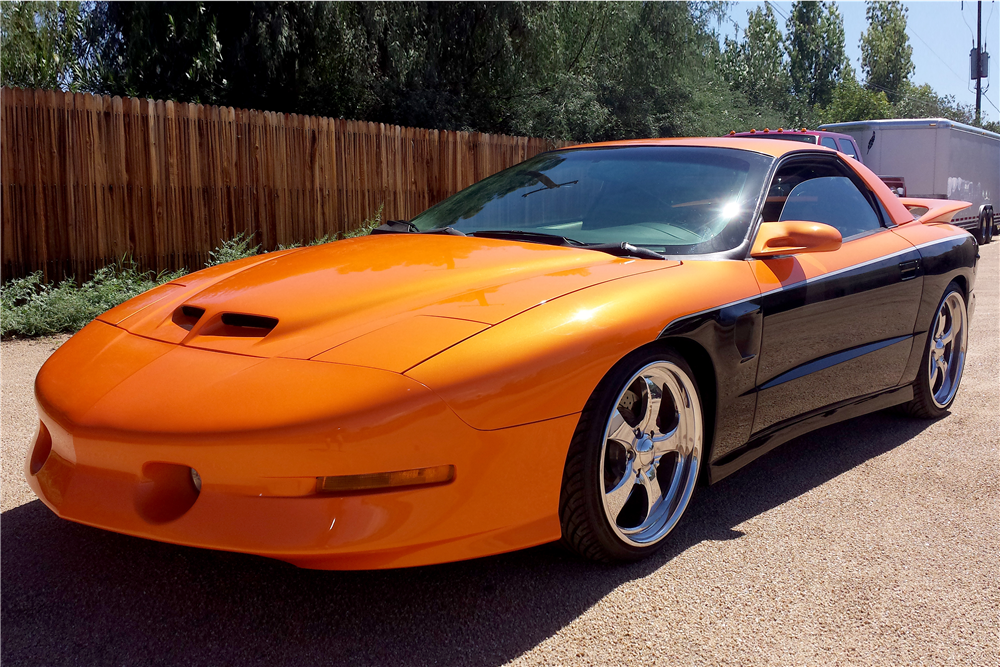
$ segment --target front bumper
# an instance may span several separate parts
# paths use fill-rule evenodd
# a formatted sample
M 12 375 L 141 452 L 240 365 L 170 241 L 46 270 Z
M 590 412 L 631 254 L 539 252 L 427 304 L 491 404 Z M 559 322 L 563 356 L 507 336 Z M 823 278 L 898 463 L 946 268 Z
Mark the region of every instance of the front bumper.
M 101 325 L 79 341 L 71 340 L 49 360 L 35 384 L 42 427 L 26 464 L 27 481 L 42 501 L 62 518 L 131 535 L 178 544 L 256 554 L 321 569 L 375 569 L 460 560 L 542 544 L 559 538 L 558 501 L 565 452 L 576 424 L 576 415 L 508 429 L 477 431 L 463 422 L 425 386 L 398 374 L 373 369 L 286 359 L 259 360 L 164 345 Z M 338 495 L 316 493 L 316 477 L 400 470 L 454 464 L 455 480 L 441 485 Z M 119 378 L 85 371 L 110 367 L 99 359 L 109 339 L 126 346 L 115 353 L 155 359 L 141 368 L 119 365 Z M 185 377 L 178 366 L 199 370 L 205 378 L 199 387 L 173 388 L 152 378 Z M 199 473 L 202 488 L 196 492 L 187 473 L 190 467 Z M 266 400 L 245 394 L 266 392 Z

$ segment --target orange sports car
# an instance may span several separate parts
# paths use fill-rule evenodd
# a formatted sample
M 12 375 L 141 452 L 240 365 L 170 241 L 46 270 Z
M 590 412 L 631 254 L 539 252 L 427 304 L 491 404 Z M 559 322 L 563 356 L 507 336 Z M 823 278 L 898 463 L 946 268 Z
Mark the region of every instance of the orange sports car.
M 978 250 L 972 235 L 947 223 L 964 202 L 898 199 L 867 167 L 830 149 L 791 142 L 722 138 L 613 142 L 547 152 L 475 184 L 408 221 L 390 222 L 368 237 L 276 252 L 202 270 L 152 290 L 101 315 L 55 352 L 37 376 L 38 432 L 26 464 L 27 479 L 38 496 L 59 516 L 77 522 L 165 542 L 264 555 L 308 568 L 359 569 L 413 566 L 500 553 L 560 540 L 587 557 L 606 561 L 636 559 L 658 549 L 686 511 L 699 480 L 715 482 L 785 441 L 832 422 L 899 404 L 924 419 L 944 415 L 957 394 L 964 364 Z

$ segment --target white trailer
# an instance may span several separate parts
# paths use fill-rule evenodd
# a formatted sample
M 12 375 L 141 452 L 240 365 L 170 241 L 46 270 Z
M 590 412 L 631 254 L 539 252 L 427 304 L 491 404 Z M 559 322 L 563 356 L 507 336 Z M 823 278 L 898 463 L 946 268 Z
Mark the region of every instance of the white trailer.
M 961 200 L 972 202 L 973 206 L 959 212 L 951 223 L 972 231 L 981 244 L 989 243 L 994 232 L 995 220 L 994 212 L 1000 193 L 1000 134 L 942 118 L 862 121 L 826 124 L 819 129 L 847 134 L 853 137 L 860 148 L 864 164 L 876 173 L 903 176 L 907 197 Z

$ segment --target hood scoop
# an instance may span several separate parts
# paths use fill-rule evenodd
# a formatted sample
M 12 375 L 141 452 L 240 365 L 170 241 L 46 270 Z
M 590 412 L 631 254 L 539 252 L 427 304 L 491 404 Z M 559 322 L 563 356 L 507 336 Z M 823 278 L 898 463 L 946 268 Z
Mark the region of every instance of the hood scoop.
M 204 309 L 192 306 L 183 305 L 177 308 L 174 312 L 171 319 L 175 324 L 188 331 L 190 331 L 193 327 L 204 314 Z
M 205 318 L 205 309 L 197 306 L 183 305 L 176 308 L 170 318 L 173 324 L 188 332 L 180 343 L 201 348 L 206 342 L 214 348 L 219 342 L 225 346 L 226 339 L 261 339 L 268 335 L 278 324 L 278 318 L 252 314 L 232 312 L 220 312 Z
M 262 338 L 272 331 L 278 323 L 277 318 L 249 314 L 225 312 L 215 316 L 196 331 L 196 336 L 210 336 L 240 338 Z
M 279 324 L 277 318 L 256 315 L 233 313 L 223 313 L 219 319 L 206 327 L 199 335 L 208 335 L 241 337 L 264 337 Z

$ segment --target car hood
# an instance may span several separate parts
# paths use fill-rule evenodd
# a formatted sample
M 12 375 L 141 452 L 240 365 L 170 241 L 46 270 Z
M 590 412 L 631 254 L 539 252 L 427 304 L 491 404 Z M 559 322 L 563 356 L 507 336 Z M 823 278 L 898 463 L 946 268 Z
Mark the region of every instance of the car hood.
M 489 239 L 440 235 L 403 234 L 370 236 L 264 255 L 200 271 L 157 288 L 102 315 L 99 319 L 140 336 L 196 348 L 261 357 L 282 357 L 356 364 L 400 372 L 459 342 L 532 307 L 586 287 L 635 274 L 668 269 L 680 262 L 615 257 L 598 251 Z

